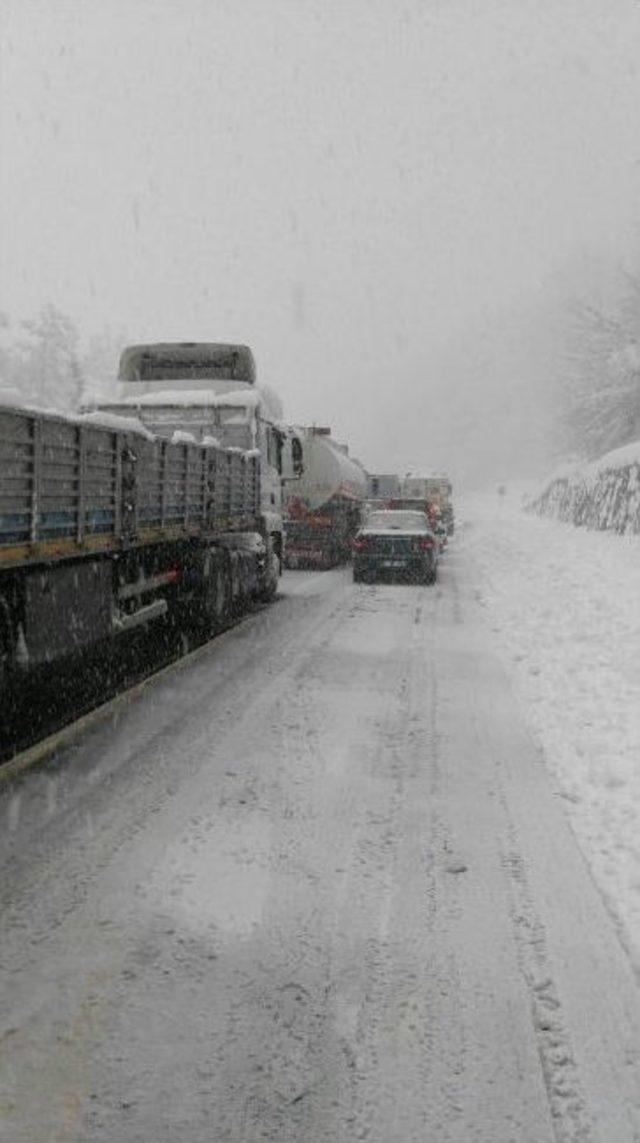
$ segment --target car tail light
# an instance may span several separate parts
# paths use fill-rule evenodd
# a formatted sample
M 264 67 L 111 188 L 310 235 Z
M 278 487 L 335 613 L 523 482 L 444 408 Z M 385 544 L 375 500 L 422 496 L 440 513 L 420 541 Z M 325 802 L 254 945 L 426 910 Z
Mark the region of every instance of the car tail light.
M 370 547 L 369 539 L 365 537 L 356 537 L 352 542 L 352 547 L 354 551 L 358 552 L 366 550 Z
M 429 536 L 425 536 L 420 538 L 419 545 L 422 550 L 428 550 L 432 549 L 436 546 L 436 542 L 434 537 Z

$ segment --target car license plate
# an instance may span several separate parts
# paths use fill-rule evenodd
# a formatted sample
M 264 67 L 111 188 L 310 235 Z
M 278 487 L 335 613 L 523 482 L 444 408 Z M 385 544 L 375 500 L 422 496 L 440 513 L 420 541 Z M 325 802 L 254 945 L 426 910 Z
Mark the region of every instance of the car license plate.
M 406 566 L 406 561 L 401 559 L 391 559 L 387 560 L 383 560 L 380 565 L 385 568 L 402 568 Z

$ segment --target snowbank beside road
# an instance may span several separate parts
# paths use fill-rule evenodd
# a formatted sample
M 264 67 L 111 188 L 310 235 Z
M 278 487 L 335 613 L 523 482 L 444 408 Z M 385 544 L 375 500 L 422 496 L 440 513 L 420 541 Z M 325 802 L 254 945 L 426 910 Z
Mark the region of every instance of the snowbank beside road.
M 529 508 L 539 514 L 553 516 L 576 525 L 603 530 L 612 530 L 620 534 L 640 533 L 640 442 L 635 442 L 606 454 L 591 464 L 571 466 L 558 471 L 548 482 L 544 490 L 531 500 Z
M 637 970 L 640 965 L 640 537 L 589 532 L 523 513 L 517 502 L 495 496 L 470 500 L 465 506 L 460 538 L 475 560 L 478 571 L 478 593 L 512 674 L 516 691 L 541 746 L 559 795 L 564 799 L 570 820 L 597 882 L 619 920 Z

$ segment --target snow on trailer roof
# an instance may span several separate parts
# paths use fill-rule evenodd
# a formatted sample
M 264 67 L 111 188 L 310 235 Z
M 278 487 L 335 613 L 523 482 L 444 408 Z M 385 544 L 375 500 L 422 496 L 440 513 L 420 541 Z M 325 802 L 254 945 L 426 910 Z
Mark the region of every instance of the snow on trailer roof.
M 106 428 L 120 432 L 133 432 L 143 436 L 147 439 L 155 439 L 155 435 L 137 418 L 132 416 L 127 416 L 100 410 L 76 414 L 72 419 L 77 422 L 90 424 L 98 428 Z
M 0 408 L 3 412 L 18 415 L 37 416 L 46 417 L 70 424 L 82 425 L 86 424 L 98 428 L 103 428 L 119 432 L 132 432 L 149 439 L 155 439 L 155 435 L 135 416 L 120 415 L 109 411 L 96 410 L 76 412 L 38 405 L 26 404 L 16 400 L 13 392 L 9 393 L 0 389 Z
M 122 394 L 117 398 L 104 403 L 104 407 L 153 408 L 243 408 L 255 414 L 259 413 L 287 433 L 290 429 L 283 421 L 284 414 L 282 404 L 278 396 L 270 387 L 262 385 L 232 389 L 223 393 L 210 389 L 160 389 L 138 394 L 129 392 Z
M 235 390 L 222 394 L 207 390 L 161 390 L 136 394 L 127 394 L 112 403 L 134 407 L 227 407 L 255 409 L 261 404 L 261 391 L 256 388 Z
M 146 426 L 140 419 L 114 411 L 101 409 L 78 412 L 73 412 L 36 406 L 29 406 L 15 403 L 14 395 L 0 389 L 0 411 L 17 416 L 38 416 L 78 426 L 86 425 L 119 433 L 133 433 L 149 441 L 162 441 L 163 437 Z M 192 444 L 201 447 L 212 448 L 241 454 L 249 458 L 260 457 L 259 449 L 246 449 L 223 444 L 215 435 L 205 434 L 200 441 L 193 433 L 180 429 L 175 429 L 170 438 L 172 444 Z

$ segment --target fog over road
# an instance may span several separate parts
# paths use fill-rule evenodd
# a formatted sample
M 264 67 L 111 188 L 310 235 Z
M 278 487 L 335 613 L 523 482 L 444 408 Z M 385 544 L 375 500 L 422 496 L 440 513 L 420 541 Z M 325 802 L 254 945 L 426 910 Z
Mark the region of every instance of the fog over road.
M 302 1143 L 509 1143 L 631 1143 L 640 1139 L 640 994 L 621 946 L 552 790 L 543 761 L 524 728 L 482 617 L 468 555 L 452 547 L 435 587 L 352 585 L 349 570 L 284 575 L 281 599 L 217 641 L 201 658 L 151 690 L 69 752 L 60 767 L 32 774 L 2 794 L 2 970 L 0 1136 L 16 1143 L 251 1143 L 262 1140 Z

